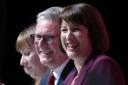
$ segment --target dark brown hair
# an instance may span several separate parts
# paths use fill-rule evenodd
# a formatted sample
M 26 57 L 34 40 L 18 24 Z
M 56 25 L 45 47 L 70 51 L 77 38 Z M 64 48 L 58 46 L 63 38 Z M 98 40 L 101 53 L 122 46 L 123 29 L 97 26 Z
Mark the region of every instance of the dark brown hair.
M 79 4 L 68 5 L 70 6 L 65 7 L 61 14 L 60 15 L 61 23 L 63 19 L 64 20 L 68 23 L 71 23 L 78 24 L 86 26 L 89 32 L 91 41 L 93 48 L 94 52 L 102 53 L 106 52 L 109 48 L 109 37 L 104 23 L 101 15 L 97 9 L 93 6 L 89 4 L 81 3 L 77 3 Z

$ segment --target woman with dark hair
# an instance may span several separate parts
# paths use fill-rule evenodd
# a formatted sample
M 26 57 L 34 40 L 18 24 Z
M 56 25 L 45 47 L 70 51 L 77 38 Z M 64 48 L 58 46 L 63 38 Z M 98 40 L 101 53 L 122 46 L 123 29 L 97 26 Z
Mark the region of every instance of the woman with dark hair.
M 115 61 L 110 57 L 106 55 L 106 53 L 109 48 L 109 37 L 104 23 L 100 13 L 99 12 L 94 6 L 87 4 L 83 3 L 80 3 L 71 5 L 65 7 L 61 14 L 60 13 L 61 25 L 61 42 L 64 49 L 68 56 L 74 61 L 75 67 L 68 76 L 65 81 L 65 85 L 125 85 L 124 77 L 122 72 L 119 66 L 116 61 Z

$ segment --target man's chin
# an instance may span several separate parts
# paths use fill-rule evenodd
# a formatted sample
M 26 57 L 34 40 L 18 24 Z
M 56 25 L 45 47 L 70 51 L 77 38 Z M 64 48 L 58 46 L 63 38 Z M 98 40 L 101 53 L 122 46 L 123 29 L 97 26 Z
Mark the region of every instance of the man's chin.
M 50 64 L 52 61 L 52 59 L 50 58 L 40 58 L 40 60 L 41 64 L 46 66 Z

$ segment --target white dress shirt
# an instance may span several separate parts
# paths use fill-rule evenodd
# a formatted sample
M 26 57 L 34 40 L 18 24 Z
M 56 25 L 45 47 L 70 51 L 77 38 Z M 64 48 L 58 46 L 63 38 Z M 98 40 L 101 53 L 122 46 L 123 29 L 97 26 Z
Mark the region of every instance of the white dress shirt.
M 63 70 L 69 61 L 69 59 L 66 60 L 66 61 L 53 71 L 53 76 L 54 74 L 55 80 L 54 85 L 58 85 L 57 84 L 59 80 L 59 76 L 60 77 Z

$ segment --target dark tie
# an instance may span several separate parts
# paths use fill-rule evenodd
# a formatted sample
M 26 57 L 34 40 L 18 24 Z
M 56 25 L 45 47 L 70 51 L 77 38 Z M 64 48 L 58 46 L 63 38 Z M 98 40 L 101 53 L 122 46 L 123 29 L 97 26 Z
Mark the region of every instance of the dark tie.
M 49 79 L 48 84 L 49 85 L 54 85 L 54 82 L 55 78 L 53 74 L 52 74 Z

